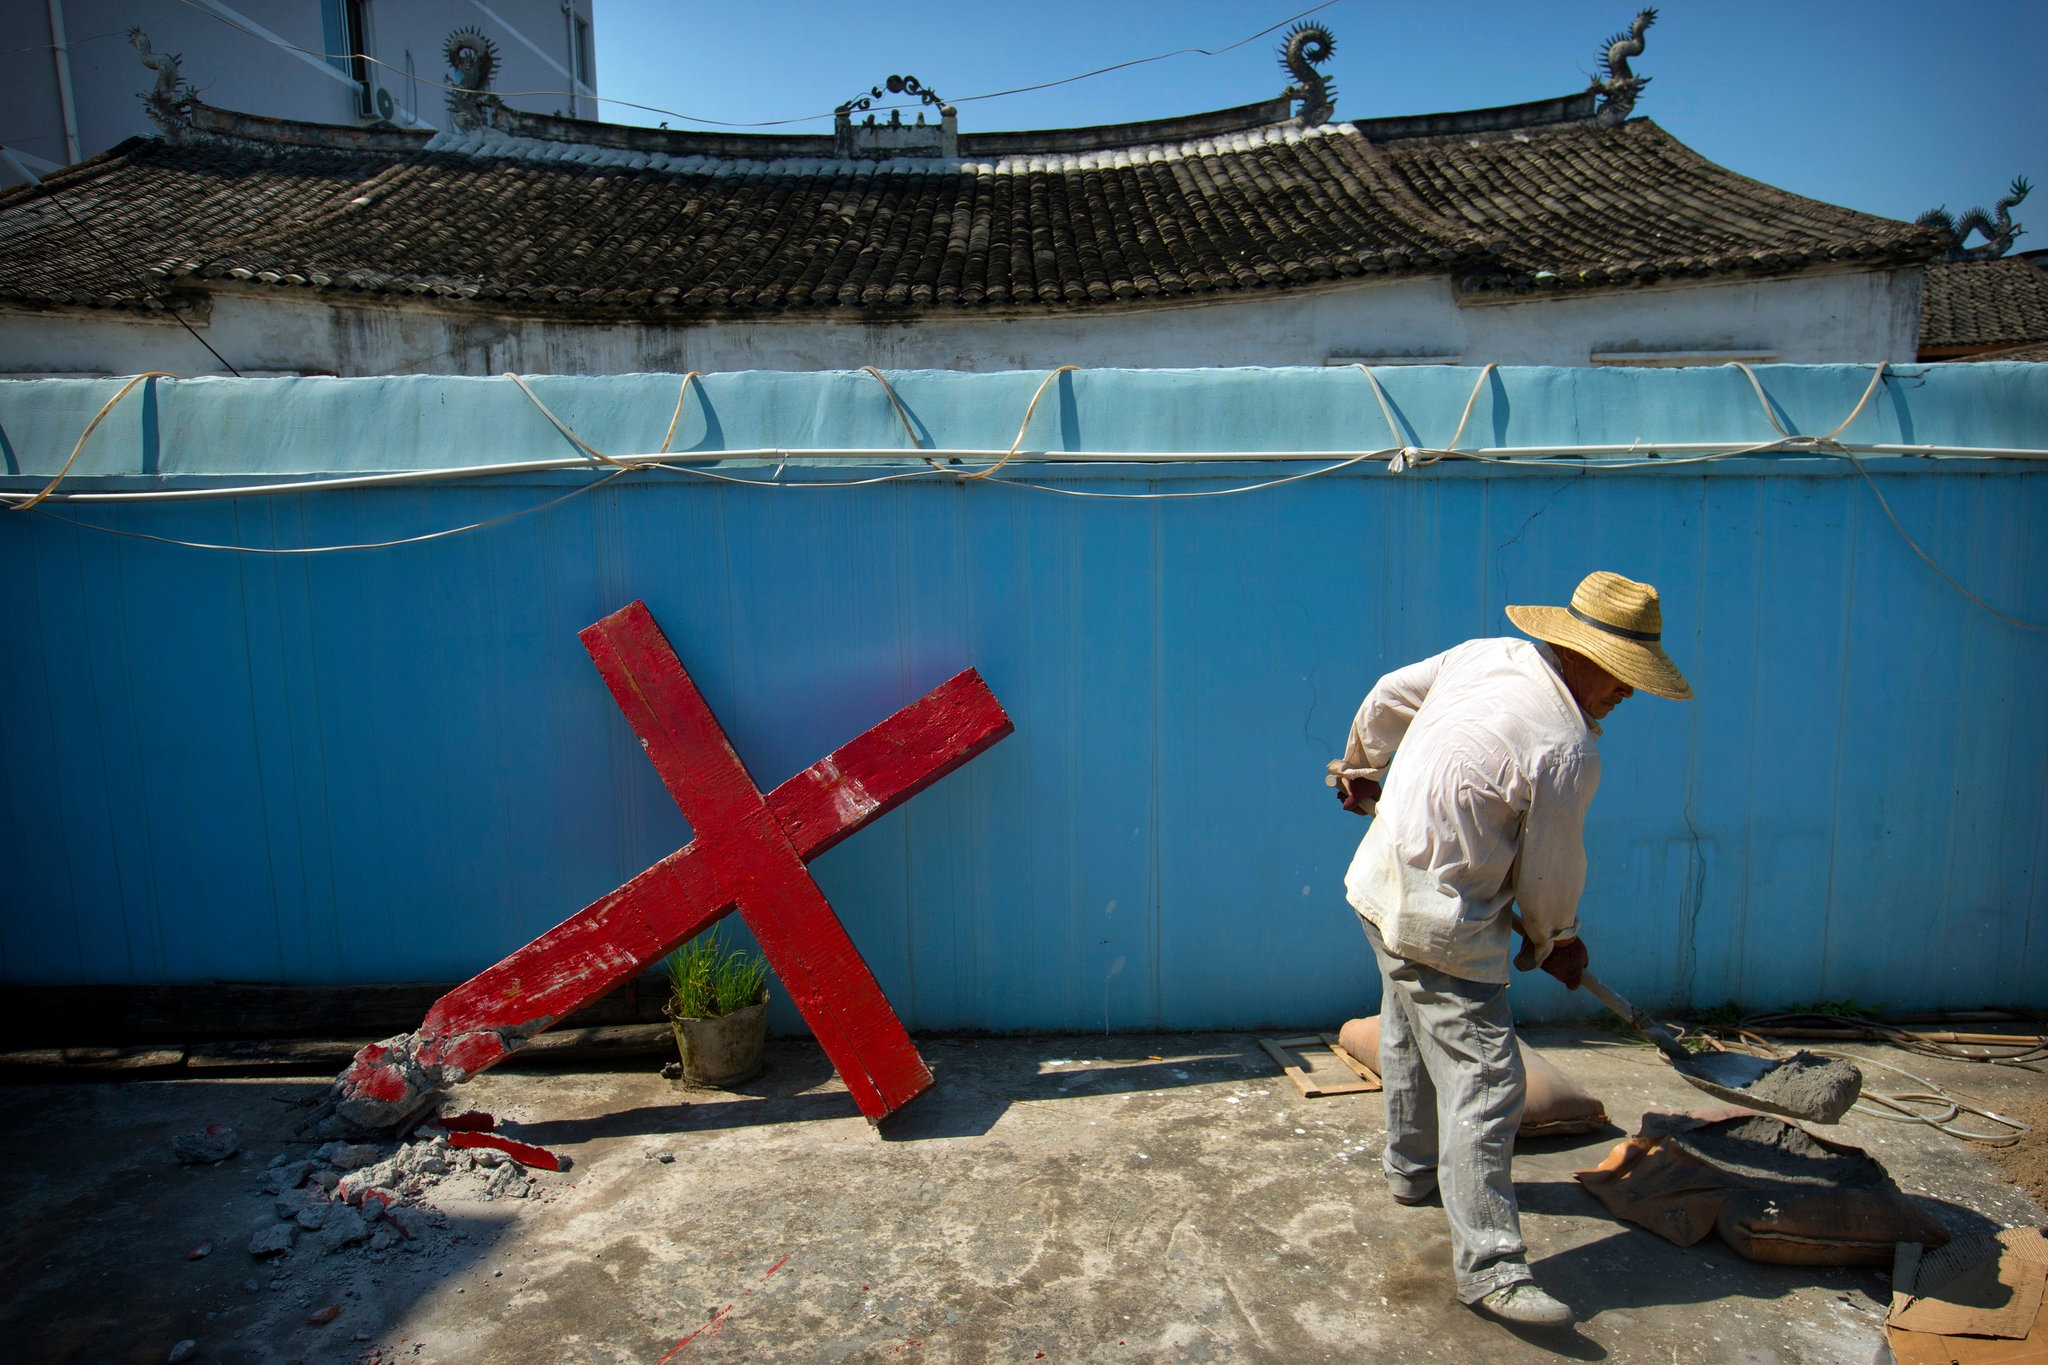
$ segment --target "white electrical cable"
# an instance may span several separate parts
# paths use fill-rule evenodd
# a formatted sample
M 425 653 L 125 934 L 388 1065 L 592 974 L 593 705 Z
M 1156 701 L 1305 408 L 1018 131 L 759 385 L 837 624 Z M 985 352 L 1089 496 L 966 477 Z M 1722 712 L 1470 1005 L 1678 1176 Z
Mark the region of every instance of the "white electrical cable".
M 1451 452 L 1451 458 L 1485 464 L 1602 472 L 1672 468 L 1766 455 L 1795 459 L 1841 459 L 1842 455 L 1927 460 L 2048 460 L 2048 449 L 1844 444 L 1840 452 L 1784 450 L 1779 442 L 1731 447 L 1706 443 L 1660 444 L 1635 449 L 1709 451 L 1676 457 L 1623 460 L 1604 457 L 1628 452 L 1629 448 L 1603 445 L 1486 448 Z M 340 476 L 313 476 L 281 482 L 108 492 L 50 493 L 48 502 L 107 503 L 175 502 L 387 487 L 593 468 L 597 462 L 587 458 L 558 458 Z M 687 464 L 795 462 L 865 466 L 911 458 L 995 462 L 1011 452 L 985 448 L 825 448 L 763 447 L 697 452 L 609 455 L 606 462 L 636 468 L 669 468 L 688 473 Z M 1013 463 L 1096 465 L 1123 464 L 1217 465 L 1333 461 L 1332 470 L 1369 460 L 1389 460 L 1402 451 L 1393 447 L 1370 450 L 1182 452 L 1140 451 L 1017 451 Z M 26 490 L 0 490 L 0 502 L 18 506 L 36 495 Z M 785 484 L 791 488 L 823 485 Z

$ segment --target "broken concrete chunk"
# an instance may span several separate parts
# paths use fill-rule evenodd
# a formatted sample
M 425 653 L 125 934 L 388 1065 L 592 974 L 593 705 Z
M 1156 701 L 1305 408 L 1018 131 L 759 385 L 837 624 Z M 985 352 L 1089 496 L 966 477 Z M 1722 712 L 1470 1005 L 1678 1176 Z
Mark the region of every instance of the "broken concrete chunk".
M 327 1143 L 315 1152 L 318 1158 L 341 1170 L 351 1170 L 377 1162 L 384 1157 L 384 1149 L 379 1145 L 368 1143 L 346 1143 L 337 1141 Z
M 360 1207 L 365 1218 L 373 1221 L 382 1216 L 392 1207 L 399 1203 L 400 1195 L 393 1188 L 373 1187 L 364 1191 L 360 1203 Z
M 524 1198 L 528 1194 L 529 1180 L 523 1168 L 516 1163 L 508 1160 L 495 1170 L 487 1182 L 482 1193 L 485 1199 L 512 1198 Z
M 265 1192 L 275 1195 L 294 1189 L 304 1183 L 312 1168 L 312 1162 L 305 1160 L 286 1162 L 281 1158 L 266 1171 L 262 1186 Z
M 312 1187 L 285 1191 L 273 1199 L 272 1207 L 276 1217 L 281 1220 L 294 1220 L 303 1209 L 316 1206 L 324 1209 L 329 1202 L 324 1193 Z
M 402 1239 L 402 1234 L 388 1224 L 378 1228 L 371 1238 L 369 1244 L 369 1249 L 374 1252 L 385 1251 L 398 1244 Z
M 210 1124 L 205 1129 L 176 1135 L 172 1140 L 172 1152 L 180 1162 L 188 1164 L 211 1164 L 226 1160 L 241 1149 L 234 1128 L 224 1124 Z
M 186 1339 L 178 1342 L 171 1349 L 167 1357 L 168 1365 L 178 1365 L 192 1356 L 197 1351 L 197 1342 L 193 1339 Z
M 512 1159 L 503 1152 L 492 1148 L 482 1148 L 469 1151 L 467 1155 L 472 1168 L 495 1168 L 508 1163 Z
M 253 1236 L 249 1244 L 249 1254 L 258 1258 L 285 1253 L 295 1245 L 298 1232 L 297 1224 L 290 1222 L 281 1222 L 260 1231 Z
M 417 1237 L 427 1224 L 426 1215 L 417 1208 L 402 1205 L 389 1208 L 385 1211 L 385 1217 L 391 1225 L 402 1236 L 408 1239 Z
M 417 1034 L 402 1034 L 362 1048 L 332 1086 L 337 1111 L 331 1122 L 351 1123 L 362 1129 L 394 1128 L 426 1105 L 438 1103 L 443 1075 L 441 1067 L 423 1065 L 416 1056 L 421 1041 Z
M 325 1192 L 330 1192 L 335 1189 L 341 1178 L 341 1174 L 335 1170 L 322 1168 L 313 1170 L 311 1174 L 311 1184 Z
M 366 1191 L 373 1188 L 389 1187 L 400 1180 L 397 1162 L 386 1161 L 349 1171 L 338 1181 L 335 1196 L 351 1206 L 360 1205 Z
M 330 1220 L 336 1206 L 326 1203 L 308 1203 L 297 1211 L 293 1219 L 298 1225 L 310 1231 L 315 1231 L 325 1227 Z
M 445 1175 L 451 1171 L 451 1149 L 446 1137 L 437 1136 L 427 1141 L 413 1144 L 402 1149 L 393 1160 L 402 1177 L 411 1178 Z
M 335 1205 L 318 1239 L 326 1252 L 332 1253 L 370 1238 L 370 1230 L 359 1213 L 345 1205 Z

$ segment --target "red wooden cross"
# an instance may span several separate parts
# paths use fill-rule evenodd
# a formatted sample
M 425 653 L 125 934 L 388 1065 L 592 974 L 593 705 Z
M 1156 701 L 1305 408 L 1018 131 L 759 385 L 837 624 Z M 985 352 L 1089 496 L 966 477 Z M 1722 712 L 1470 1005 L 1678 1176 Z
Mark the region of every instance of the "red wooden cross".
M 763 796 L 644 604 L 636 601 L 579 634 L 693 832 L 694 841 L 434 1003 L 418 1032 L 364 1047 L 334 1085 L 337 1112 L 367 1127 L 382 1127 L 415 1112 L 438 1088 L 491 1067 L 546 1028 L 625 981 L 736 908 L 744 916 L 775 972 L 870 1122 L 878 1122 L 927 1088 L 932 1079 L 898 1018 L 806 867 L 809 861 L 1011 734 L 1014 726 L 976 671 L 968 669 Z

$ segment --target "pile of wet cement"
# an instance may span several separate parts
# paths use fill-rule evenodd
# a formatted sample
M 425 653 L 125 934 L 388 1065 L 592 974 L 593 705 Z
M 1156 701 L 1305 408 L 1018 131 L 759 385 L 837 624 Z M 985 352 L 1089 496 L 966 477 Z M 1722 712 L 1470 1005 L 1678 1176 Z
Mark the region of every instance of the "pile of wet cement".
M 1804 1115 L 1827 1116 L 1830 1121 L 1846 1112 L 1860 1094 L 1861 1073 L 1847 1060 L 1823 1058 L 1804 1050 L 1774 1063 L 1736 1053 L 1698 1053 L 1686 1061 L 1684 1070 L 1762 1103 Z
M 1801 1050 L 1785 1060 L 1747 1088 L 1745 1093 L 1759 1100 L 1803 1113 L 1840 1114 L 1853 1104 L 1861 1089 L 1861 1074 L 1851 1063 L 1838 1059 L 1825 1059 Z
M 1673 1139 L 1721 1169 L 1759 1183 L 1775 1183 L 1842 1188 L 1867 1188 L 1881 1184 L 1887 1178 L 1881 1165 L 1867 1155 L 1834 1152 L 1795 1125 L 1771 1116 L 1758 1116 L 1745 1119 L 1720 1122 L 1673 1134 Z

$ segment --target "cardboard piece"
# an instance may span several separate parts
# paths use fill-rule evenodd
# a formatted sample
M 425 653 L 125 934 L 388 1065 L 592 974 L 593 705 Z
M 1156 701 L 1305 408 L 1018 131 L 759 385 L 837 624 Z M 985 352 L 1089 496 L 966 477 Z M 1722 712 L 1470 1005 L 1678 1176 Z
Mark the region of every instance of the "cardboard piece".
M 2014 1228 L 1993 1236 L 1983 1234 L 1954 1240 L 1945 1247 L 1923 1255 L 1915 1266 L 1900 1265 L 1913 1278 L 1905 1286 L 1895 1282 L 1893 1306 L 1886 1320 L 1887 1329 L 1913 1336 L 2028 1341 L 2042 1320 L 2044 1287 L 2048 1287 L 2048 1244 L 2039 1228 Z M 1937 1354 L 1943 1362 L 1960 1358 L 1957 1347 L 1945 1344 Z M 2048 1341 L 2041 1342 L 2042 1358 L 2048 1360 Z

